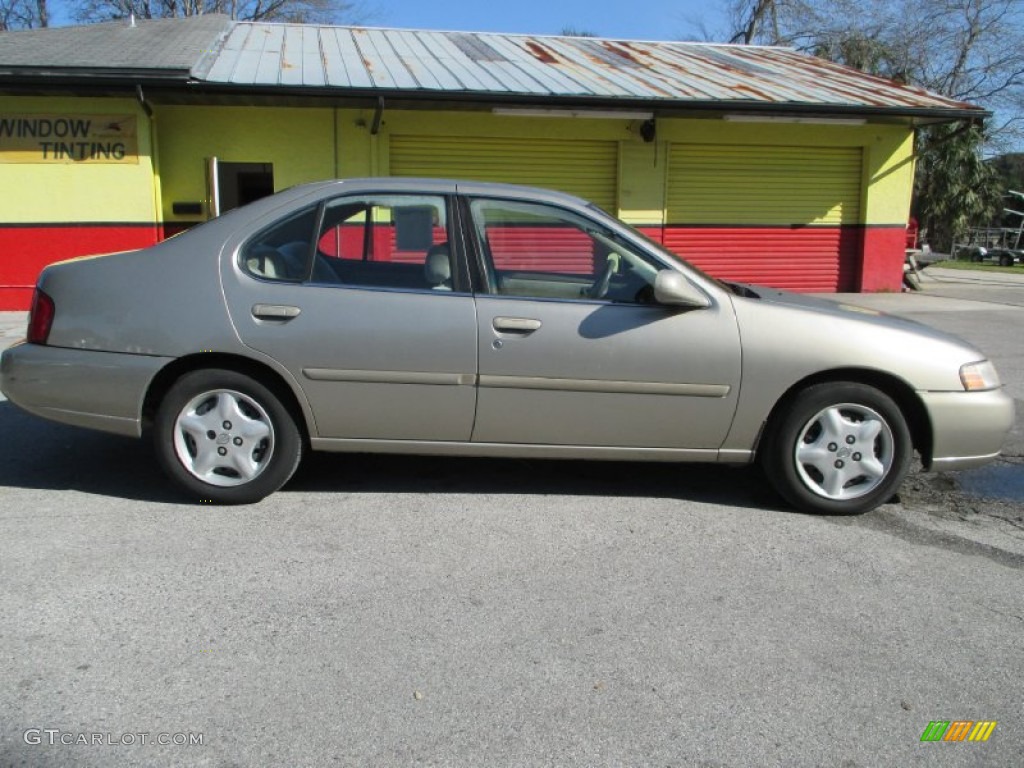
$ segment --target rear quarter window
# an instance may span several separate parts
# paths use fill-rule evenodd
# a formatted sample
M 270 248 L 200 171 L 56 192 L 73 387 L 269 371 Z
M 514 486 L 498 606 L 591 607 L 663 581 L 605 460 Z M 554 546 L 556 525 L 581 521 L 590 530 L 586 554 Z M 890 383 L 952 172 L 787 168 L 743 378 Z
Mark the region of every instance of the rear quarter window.
M 312 243 L 317 220 L 317 207 L 312 207 L 284 219 L 259 232 L 244 245 L 240 253 L 240 267 L 247 273 L 259 279 L 288 282 L 302 282 L 309 278 L 313 254 Z

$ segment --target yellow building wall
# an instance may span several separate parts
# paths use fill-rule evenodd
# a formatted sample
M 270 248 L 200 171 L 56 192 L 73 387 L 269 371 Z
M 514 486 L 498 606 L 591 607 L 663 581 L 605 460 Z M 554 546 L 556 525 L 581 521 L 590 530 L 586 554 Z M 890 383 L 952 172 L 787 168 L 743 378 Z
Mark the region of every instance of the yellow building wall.
M 865 223 L 872 225 L 905 225 L 909 219 L 914 177 L 914 133 L 907 127 L 887 126 L 875 130 L 865 146 L 864 178 L 866 187 L 870 190 L 865 203 Z
M 28 309 L 39 272 L 49 263 L 79 256 L 143 247 L 154 244 L 159 236 L 157 206 L 160 188 L 154 173 L 152 127 L 148 116 L 134 98 L 92 98 L 0 96 L 0 166 L 0 310 Z M 80 126 L 89 126 L 84 133 L 60 136 L 49 133 L 58 125 L 67 126 L 69 120 Z M 99 161 L 97 147 L 105 147 L 106 155 Z M 56 141 L 64 148 L 54 151 Z M 47 135 L 39 135 L 45 124 Z
M 163 220 L 168 223 L 189 223 L 204 220 L 207 216 L 175 215 L 172 208 L 174 202 L 202 202 L 208 206 L 207 169 L 208 159 L 215 156 L 222 162 L 272 163 L 275 192 L 298 184 L 336 177 L 335 111 L 329 108 L 240 107 L 158 105 L 155 110 Z
M 785 147 L 856 147 L 862 151 L 864 180 L 859 219 L 865 225 L 903 226 L 908 219 L 913 176 L 913 139 L 910 127 L 897 125 L 863 125 L 859 126 L 729 122 L 719 119 L 658 119 L 656 141 L 646 144 L 639 135 L 640 120 L 507 116 L 484 112 L 384 111 L 377 135 L 371 134 L 375 111 L 355 109 L 261 107 L 157 106 L 155 118 L 162 220 L 169 222 L 199 221 L 206 216 L 174 216 L 173 201 L 208 201 L 206 162 L 213 155 L 226 162 L 273 163 L 275 190 L 318 179 L 390 175 L 389 151 L 391 135 L 513 138 L 614 140 L 619 144 L 617 214 L 630 223 L 647 226 L 664 225 L 670 147 L 674 143 Z
M 52 162 L 5 162 L 0 157 L 0 224 L 105 222 L 156 223 L 156 215 L 150 120 L 135 99 L 0 96 L 0 118 L 30 115 L 86 115 L 135 116 L 138 151 L 136 163 Z
M 623 143 L 640 142 L 639 127 L 642 121 L 636 120 L 495 115 L 490 112 L 432 112 L 390 111 L 385 110 L 379 134 L 367 148 L 375 159 L 371 160 L 379 175 L 388 175 L 392 167 L 389 155 L 392 136 L 441 136 L 453 139 L 505 139 L 520 146 L 533 140 L 547 144 L 563 141 L 613 142 L 619 146 L 619 156 Z M 623 208 L 617 191 L 620 186 L 617 178 L 611 200 L 595 200 L 600 204 L 610 208 L 613 213 Z M 350 133 L 354 128 L 357 135 L 362 124 L 367 122 L 367 113 L 347 121 Z M 621 179 L 616 163 L 613 159 L 611 172 Z M 563 165 L 557 175 L 566 176 L 566 169 Z M 528 177 L 530 172 L 517 173 L 517 177 Z M 516 154 L 514 147 L 509 147 L 512 155 Z
M 670 143 L 679 143 L 809 148 L 860 148 L 863 156 L 863 180 L 860 223 L 871 225 L 905 225 L 908 219 L 913 180 L 913 130 L 907 125 L 875 125 L 807 124 L 776 122 L 758 123 L 706 119 L 698 120 L 659 121 L 658 139 Z
M 664 224 L 669 153 L 671 143 L 734 145 L 774 147 L 859 147 L 863 158 L 863 183 L 859 223 L 871 225 L 905 226 L 908 217 L 913 179 L 913 131 L 906 125 L 847 125 L 731 122 L 720 119 L 657 119 L 657 140 L 646 144 L 639 135 L 640 120 L 627 120 L 494 115 L 488 112 L 421 112 L 385 110 L 377 136 L 370 136 L 373 110 L 338 110 L 338 170 L 340 176 L 388 175 L 390 168 L 388 153 L 390 135 L 437 135 L 446 136 L 575 139 L 606 139 L 619 141 L 618 192 L 618 214 L 629 223 L 648 225 Z

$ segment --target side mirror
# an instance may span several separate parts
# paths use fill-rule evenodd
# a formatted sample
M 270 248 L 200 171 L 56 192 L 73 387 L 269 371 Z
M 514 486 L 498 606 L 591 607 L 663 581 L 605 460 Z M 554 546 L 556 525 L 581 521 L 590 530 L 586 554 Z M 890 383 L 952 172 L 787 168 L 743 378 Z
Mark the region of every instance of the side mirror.
M 654 295 L 657 302 L 664 305 L 684 307 L 694 309 L 710 307 L 710 300 L 687 280 L 681 273 L 665 269 L 657 273 L 654 284 Z

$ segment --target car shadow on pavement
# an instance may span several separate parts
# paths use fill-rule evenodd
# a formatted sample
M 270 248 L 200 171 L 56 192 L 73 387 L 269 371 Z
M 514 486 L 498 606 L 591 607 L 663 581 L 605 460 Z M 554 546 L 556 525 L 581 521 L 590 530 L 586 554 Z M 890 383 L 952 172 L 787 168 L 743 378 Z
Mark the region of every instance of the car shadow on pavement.
M 178 494 L 159 468 L 149 443 L 138 440 L 50 422 L 23 412 L 7 401 L 0 402 L 0 487 L 48 490 L 72 490 L 111 497 L 163 503 L 188 503 L 187 499 Z
M 427 457 L 395 455 L 308 453 L 298 472 L 282 493 L 429 493 L 567 495 L 663 498 L 768 510 L 785 508 L 756 468 L 663 463 Z M 70 490 L 131 500 L 192 505 L 192 500 L 179 492 L 159 468 L 150 442 L 53 423 L 21 411 L 5 400 L 0 407 L 0 486 L 45 490 Z
M 307 456 L 296 475 L 283 492 L 332 493 L 420 493 L 596 496 L 635 498 L 667 498 L 703 503 L 770 510 L 785 509 L 783 504 L 756 468 L 673 463 L 411 456 L 395 455 L 318 453 Z

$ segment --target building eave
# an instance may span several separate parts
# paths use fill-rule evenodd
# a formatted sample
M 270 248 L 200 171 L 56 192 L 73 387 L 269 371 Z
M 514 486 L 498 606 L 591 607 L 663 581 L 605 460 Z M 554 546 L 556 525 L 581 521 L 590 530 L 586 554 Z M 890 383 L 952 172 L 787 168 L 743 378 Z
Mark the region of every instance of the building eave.
M 235 103 L 239 105 L 268 105 L 284 101 L 296 105 L 375 108 L 381 98 L 388 109 L 439 110 L 447 109 L 481 111 L 507 107 L 617 111 L 627 112 L 646 111 L 663 118 L 714 117 L 731 114 L 771 117 L 854 118 L 883 122 L 936 123 L 983 120 L 992 117 L 991 111 L 979 108 L 954 109 L 783 102 L 767 103 L 744 100 L 705 100 L 614 98 L 587 96 L 539 96 L 525 93 L 430 92 L 422 90 L 220 84 L 197 80 L 184 70 L 140 70 L 0 68 L 0 92 L 11 94 L 38 94 L 42 91 L 64 92 L 68 95 L 107 94 L 123 90 L 128 96 L 140 85 L 149 89 L 150 98 L 157 103 Z

